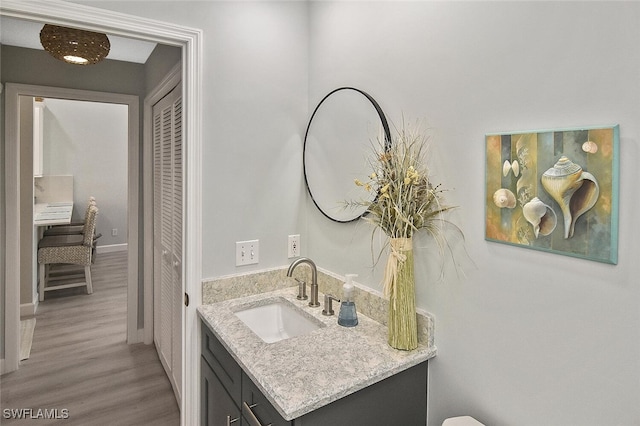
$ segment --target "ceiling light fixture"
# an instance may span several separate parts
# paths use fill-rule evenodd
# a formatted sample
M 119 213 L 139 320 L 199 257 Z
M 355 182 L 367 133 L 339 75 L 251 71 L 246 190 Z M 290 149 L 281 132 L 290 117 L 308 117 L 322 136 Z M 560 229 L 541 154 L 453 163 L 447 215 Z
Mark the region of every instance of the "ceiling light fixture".
M 45 24 L 40 33 L 40 41 L 45 50 L 57 59 L 73 64 L 84 65 L 88 65 L 97 63 L 104 59 L 109 53 L 110 49 L 110 43 L 106 34 Z

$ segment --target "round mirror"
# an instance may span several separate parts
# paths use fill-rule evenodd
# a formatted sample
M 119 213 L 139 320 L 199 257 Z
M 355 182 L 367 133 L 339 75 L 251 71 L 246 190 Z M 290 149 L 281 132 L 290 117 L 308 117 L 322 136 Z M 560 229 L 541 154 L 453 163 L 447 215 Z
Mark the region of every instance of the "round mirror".
M 389 146 L 391 140 L 389 127 L 385 115 L 376 101 L 368 94 L 358 89 L 350 87 L 342 87 L 332 91 L 319 102 L 311 116 L 305 135 L 303 157 L 304 176 L 309 193 L 314 203 L 323 214 L 330 219 L 339 222 L 350 222 L 359 218 L 368 210 L 366 205 L 355 208 L 345 206 L 346 201 L 372 201 L 377 196 L 354 184 L 354 179 L 366 180 L 371 171 L 371 166 L 368 161 L 380 138 L 384 138 L 385 147 Z

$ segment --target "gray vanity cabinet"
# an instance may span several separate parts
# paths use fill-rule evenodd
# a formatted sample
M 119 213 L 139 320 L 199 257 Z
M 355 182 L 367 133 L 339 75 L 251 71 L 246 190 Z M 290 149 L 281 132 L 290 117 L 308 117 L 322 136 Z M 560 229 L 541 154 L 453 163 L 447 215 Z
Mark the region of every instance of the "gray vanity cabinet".
M 427 361 L 400 372 L 350 395 L 346 396 L 291 421 L 285 420 L 276 410 L 211 332 L 204 323 L 202 329 L 201 425 L 206 426 L 364 426 L 411 425 L 426 424 L 427 386 Z
M 201 384 L 201 426 L 292 426 L 291 422 L 284 420 L 270 403 L 246 375 L 220 342 L 203 323 L 202 328 Z
M 203 324 L 202 331 L 201 380 L 201 426 L 240 426 L 240 411 L 239 404 L 241 396 L 242 374 L 241 368 L 222 345 Z

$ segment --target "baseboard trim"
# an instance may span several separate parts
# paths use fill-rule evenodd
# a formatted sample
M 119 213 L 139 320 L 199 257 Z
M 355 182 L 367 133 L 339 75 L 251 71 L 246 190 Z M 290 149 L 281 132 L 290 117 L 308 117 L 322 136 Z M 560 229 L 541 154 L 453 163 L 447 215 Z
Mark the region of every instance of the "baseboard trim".
M 20 305 L 20 316 L 21 318 L 35 316 L 39 302 L 37 298 L 34 302 L 23 304 Z
M 103 253 L 117 252 L 122 251 L 126 251 L 128 247 L 127 243 L 123 243 L 125 244 L 120 244 L 106 245 L 98 246 L 97 245 L 96 250 L 98 254 Z
M 138 329 L 134 332 L 129 334 L 133 337 L 126 342 L 130 344 L 144 343 L 144 328 L 140 329 Z

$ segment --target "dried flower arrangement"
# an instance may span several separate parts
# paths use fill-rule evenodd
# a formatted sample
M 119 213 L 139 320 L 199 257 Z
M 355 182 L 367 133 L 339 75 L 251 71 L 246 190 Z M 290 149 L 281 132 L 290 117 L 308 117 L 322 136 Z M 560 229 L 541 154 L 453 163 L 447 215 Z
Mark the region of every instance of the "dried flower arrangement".
M 417 327 L 415 313 L 415 287 L 413 267 L 412 237 L 416 232 L 424 229 L 437 240 L 442 253 L 447 245 L 442 226 L 447 223 L 442 214 L 456 207 L 445 205 L 442 201 L 442 194 L 445 190 L 438 184 L 432 185 L 426 164 L 427 136 L 417 128 L 410 128 L 403 124 L 402 128 L 396 130 L 397 135 L 388 145 L 379 140 L 379 146 L 374 148 L 374 155 L 369 161 L 372 171 L 367 181 L 355 180 L 355 185 L 363 187 L 375 197 L 372 201 L 347 201 L 348 206 L 368 206 L 363 219 L 374 226 L 374 232 L 380 230 L 389 237 L 390 252 L 385 270 L 383 287 L 385 295 L 390 298 L 389 333 L 389 344 L 395 348 L 409 350 L 417 348 Z
M 434 186 L 430 181 L 425 159 L 426 159 L 427 137 L 423 134 L 403 126 L 387 150 L 382 143 L 375 151 L 374 159 L 369 163 L 373 171 L 365 183 L 356 178 L 355 183 L 378 196 L 371 202 L 354 201 L 349 203 L 368 206 L 367 214 L 362 218 L 377 227 L 391 238 L 409 238 L 418 230 L 425 229 L 435 237 L 439 237 L 442 218 L 441 214 L 456 207 L 442 204 L 441 200 L 443 191 L 440 184 Z

